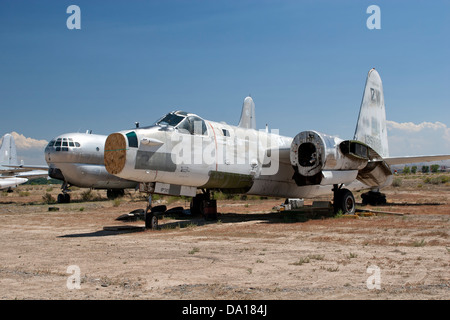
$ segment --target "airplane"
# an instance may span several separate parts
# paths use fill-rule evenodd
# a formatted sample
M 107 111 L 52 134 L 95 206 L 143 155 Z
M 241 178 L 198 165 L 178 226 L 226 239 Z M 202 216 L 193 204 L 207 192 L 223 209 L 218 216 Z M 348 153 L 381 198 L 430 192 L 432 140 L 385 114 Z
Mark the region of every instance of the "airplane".
M 137 188 L 138 182 L 123 179 L 112 175 L 107 172 L 104 166 L 103 153 L 104 144 L 107 136 L 101 135 L 93 134 L 89 129 L 86 133 L 66 133 L 53 138 L 45 148 L 45 159 L 48 165 L 48 175 L 52 178 L 64 181 L 61 187 L 62 191 L 58 196 L 57 203 L 70 203 L 70 186 L 75 186 L 84 188 L 101 189 L 107 189 L 107 195 L 109 199 L 113 199 L 124 194 L 124 189 L 131 188 Z
M 7 189 L 11 192 L 13 187 L 14 188 L 19 185 L 27 182 L 29 178 L 48 177 L 47 171 L 39 170 L 40 167 L 30 167 L 24 168 L 18 163 L 17 156 L 17 152 L 14 137 L 10 134 L 5 134 L 2 139 L 2 144 L 0 148 L 0 189 Z
M 450 159 L 450 155 L 406 157 L 389 157 L 384 97 L 382 83 L 379 73 L 373 68 L 368 72 L 355 133 L 353 139 L 345 140 L 312 130 L 302 131 L 293 138 L 279 135 L 277 130 L 256 130 L 254 103 L 251 97 L 245 97 L 240 121 L 238 126 L 206 120 L 195 114 L 179 111 L 169 112 L 151 126 L 120 131 L 110 134 L 105 141 L 104 164 L 109 173 L 118 177 L 139 182 L 142 190 L 152 193 L 192 197 L 191 209 L 202 212 L 214 210 L 215 202 L 210 202 L 211 192 L 218 190 L 231 193 L 288 198 L 311 198 L 332 193 L 334 211 L 349 214 L 355 214 L 355 201 L 352 191 L 366 189 L 371 190 L 363 195 L 363 202 L 386 203 L 385 195 L 379 191 L 393 182 L 393 176 L 389 166 L 393 164 Z M 158 217 L 149 204 L 145 211 L 146 228 L 157 228 Z

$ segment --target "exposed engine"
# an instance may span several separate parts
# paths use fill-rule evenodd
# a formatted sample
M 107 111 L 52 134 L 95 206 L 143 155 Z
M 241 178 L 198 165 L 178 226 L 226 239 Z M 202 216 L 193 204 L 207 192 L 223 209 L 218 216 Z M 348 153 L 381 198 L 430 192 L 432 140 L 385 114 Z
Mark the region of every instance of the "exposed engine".
M 291 144 L 290 157 L 291 163 L 295 170 L 294 179 L 297 185 L 313 185 L 317 184 L 330 185 L 337 183 L 335 181 L 352 181 L 356 178 L 358 171 L 364 168 L 367 164 L 369 159 L 368 155 L 369 149 L 365 144 L 357 141 L 342 140 L 342 139 L 313 131 L 303 131 L 295 136 Z

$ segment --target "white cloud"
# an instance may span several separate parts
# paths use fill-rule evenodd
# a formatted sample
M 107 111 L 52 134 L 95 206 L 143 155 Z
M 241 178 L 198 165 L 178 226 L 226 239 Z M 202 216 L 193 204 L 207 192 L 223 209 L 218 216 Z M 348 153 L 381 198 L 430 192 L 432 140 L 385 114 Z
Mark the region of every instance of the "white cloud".
M 399 123 L 394 121 L 387 121 L 388 136 L 390 156 L 426 155 L 441 154 L 450 154 L 450 128 L 445 124 L 441 122 L 424 122 L 417 124 L 410 122 Z
M 16 146 L 18 150 L 22 150 L 37 149 L 42 150 L 48 143 L 48 141 L 44 140 L 39 140 L 27 137 L 26 137 L 22 134 L 20 134 L 16 132 L 12 132 L 11 134 L 13 137 L 15 141 Z
M 49 142 L 45 140 L 40 140 L 28 137 L 26 137 L 22 134 L 15 132 L 11 132 L 16 144 L 17 153 L 19 164 L 22 160 L 25 165 L 46 165 L 44 154 L 44 148 Z

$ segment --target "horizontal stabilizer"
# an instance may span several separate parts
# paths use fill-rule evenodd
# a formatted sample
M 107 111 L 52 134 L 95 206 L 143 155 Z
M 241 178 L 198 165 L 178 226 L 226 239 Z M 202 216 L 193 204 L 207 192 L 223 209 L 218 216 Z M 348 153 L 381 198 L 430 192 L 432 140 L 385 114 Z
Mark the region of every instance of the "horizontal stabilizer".
M 450 160 L 450 155 L 434 155 L 430 156 L 415 156 L 395 157 L 391 157 L 382 159 L 388 164 L 391 165 L 408 164 L 426 162 L 439 161 L 446 160 Z
M 48 166 L 42 165 L 5 165 L 3 166 L 7 168 L 11 168 L 16 172 L 24 172 L 32 170 L 47 170 L 49 169 Z M 14 170 L 15 169 L 17 170 Z

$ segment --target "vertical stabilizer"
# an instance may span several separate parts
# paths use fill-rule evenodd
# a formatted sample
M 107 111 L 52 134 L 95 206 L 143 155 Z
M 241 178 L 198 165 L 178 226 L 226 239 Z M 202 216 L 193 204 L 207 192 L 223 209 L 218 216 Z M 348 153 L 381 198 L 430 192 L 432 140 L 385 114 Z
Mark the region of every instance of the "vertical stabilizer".
M 15 142 L 13 136 L 10 134 L 5 134 L 2 140 L 2 144 L 0 148 L 0 168 L 1 166 L 2 165 L 18 165 L 17 156 L 17 154 Z
M 256 129 L 255 107 L 253 100 L 250 96 L 249 96 L 244 99 L 241 116 L 238 126 L 243 128 Z
M 358 120 L 355 132 L 354 139 L 362 142 L 368 145 L 384 158 L 389 157 L 386 123 L 386 118 L 384 98 L 382 83 L 381 79 L 377 71 L 374 68 L 369 71 L 366 82 L 364 91 Z

